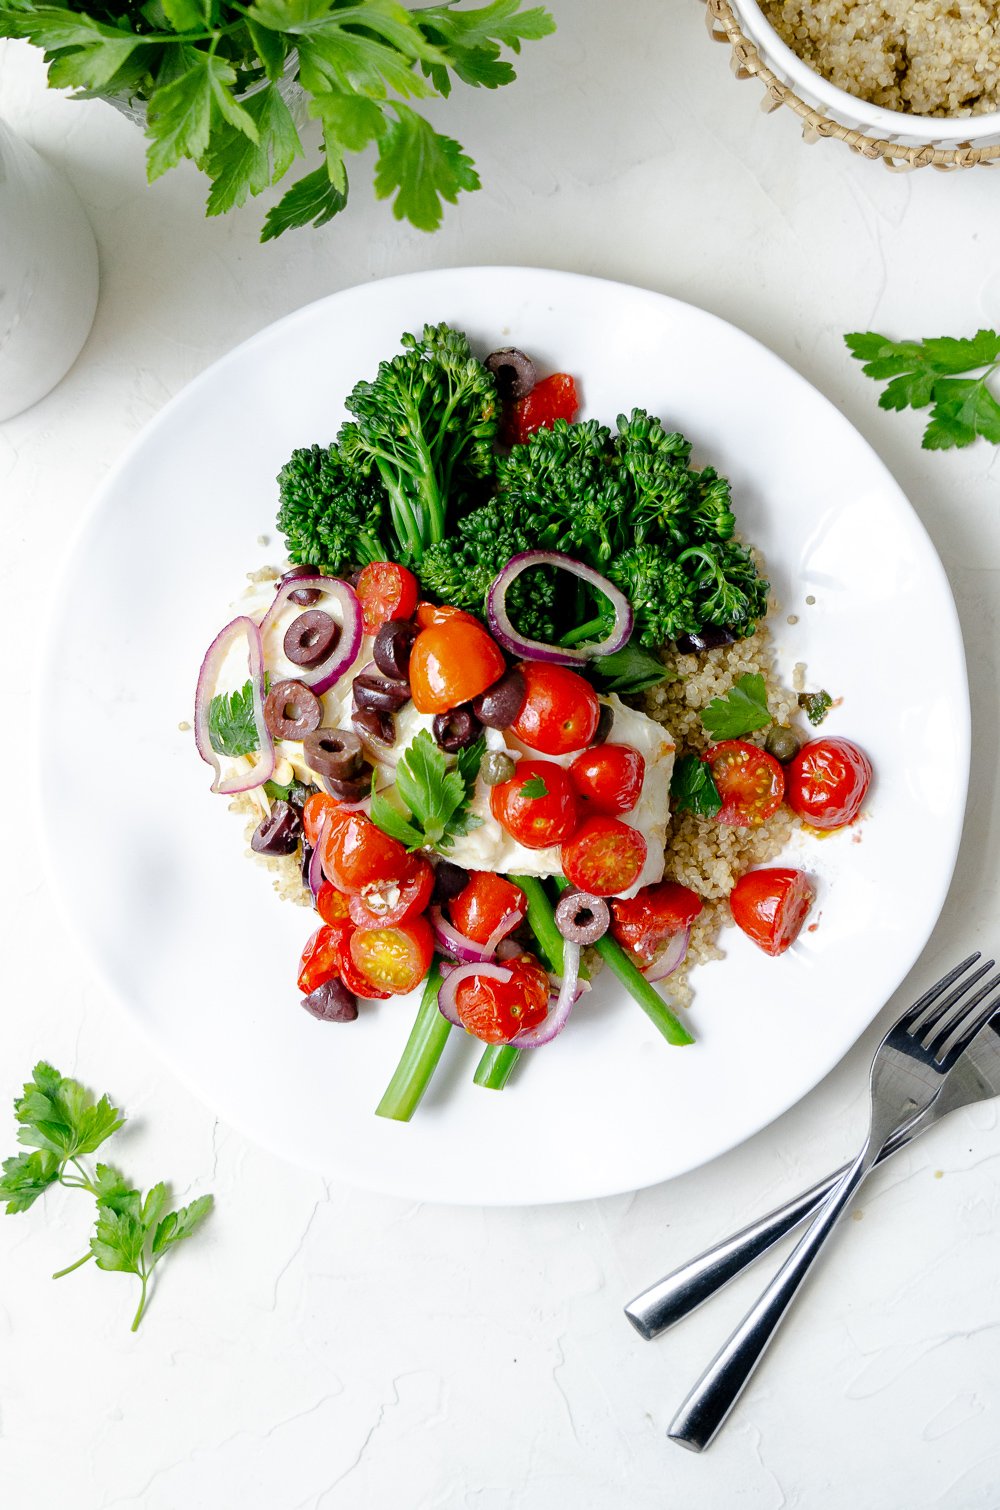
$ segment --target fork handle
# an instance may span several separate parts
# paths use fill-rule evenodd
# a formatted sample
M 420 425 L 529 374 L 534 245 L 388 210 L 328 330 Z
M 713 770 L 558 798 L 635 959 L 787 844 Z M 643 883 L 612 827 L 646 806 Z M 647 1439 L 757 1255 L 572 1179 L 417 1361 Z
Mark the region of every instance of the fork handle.
M 667 1432 L 670 1439 L 694 1451 L 701 1451 L 711 1443 L 750 1379 L 819 1252 L 875 1160 L 867 1144 L 852 1165 L 847 1169 L 829 1198 L 778 1273 L 703 1374 L 682 1405 Z

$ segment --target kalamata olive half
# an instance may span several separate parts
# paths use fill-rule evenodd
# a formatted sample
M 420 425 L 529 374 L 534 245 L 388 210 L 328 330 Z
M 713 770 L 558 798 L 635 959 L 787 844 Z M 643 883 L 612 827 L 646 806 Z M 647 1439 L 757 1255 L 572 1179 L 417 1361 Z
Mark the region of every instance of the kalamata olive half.
M 355 677 L 352 685 L 355 706 L 360 709 L 367 709 L 388 712 L 398 711 L 410 700 L 411 692 L 407 682 L 364 672 Z
M 516 668 L 512 668 L 490 687 L 471 702 L 472 711 L 482 724 L 498 730 L 509 728 L 521 711 L 527 696 L 526 682 L 523 673 Z
M 434 715 L 432 730 L 436 742 L 441 749 L 449 753 L 454 753 L 473 743 L 480 734 L 482 726 L 468 705 L 462 705 L 445 713 Z
M 280 582 L 282 586 L 290 581 L 322 575 L 321 569 L 317 566 L 301 564 L 292 567 L 282 575 Z M 294 589 L 288 596 L 289 600 L 299 606 L 308 607 L 316 603 L 322 596 L 321 590 L 314 588 Z
M 368 761 L 363 761 L 356 776 L 342 779 L 327 777 L 322 777 L 322 784 L 327 793 L 341 802 L 350 803 L 360 802 L 371 794 L 371 782 L 373 767 Z
M 307 996 L 302 998 L 301 1004 L 312 1016 L 321 1021 L 340 1022 L 355 1020 L 358 1016 L 357 999 L 340 980 L 334 977 L 323 983 Z
M 330 615 L 319 609 L 310 609 L 297 617 L 286 630 L 283 641 L 283 650 L 286 658 L 294 664 L 307 669 L 318 665 L 329 656 L 336 646 L 340 636 L 340 627 Z
M 300 871 L 303 886 L 308 890 L 310 887 L 310 868 L 313 852 L 313 847 L 303 837 Z
M 481 761 L 479 774 L 486 786 L 496 786 L 512 779 L 516 770 L 516 763 L 510 755 L 503 751 L 496 751 L 488 750 Z
M 288 680 L 277 683 L 270 688 L 264 704 L 264 716 L 267 727 L 275 739 L 302 741 L 309 734 L 318 729 L 322 721 L 322 707 L 318 698 L 300 682 L 295 680 Z
M 471 880 L 470 872 L 448 860 L 441 860 L 436 865 L 434 871 L 434 886 L 431 899 L 433 903 L 441 905 L 451 900 L 462 892 Z
M 260 822 L 251 838 L 250 844 L 253 851 L 265 855 L 289 855 L 296 849 L 301 832 L 301 820 L 298 811 L 286 802 L 279 800 L 273 803 L 269 815 Z
M 351 720 L 355 730 L 362 740 L 378 749 L 390 749 L 395 742 L 395 722 L 392 713 L 376 709 L 359 709 L 352 713 Z
M 731 631 L 724 627 L 709 625 L 694 633 L 681 635 L 675 642 L 675 648 L 679 654 L 691 654 L 717 648 L 734 642 L 735 637 Z
M 405 681 L 407 677 L 411 650 L 419 630 L 417 625 L 410 620 L 390 619 L 380 627 L 376 634 L 372 649 L 372 655 L 376 665 L 385 676 Z
M 607 703 L 600 703 L 598 723 L 593 737 L 589 744 L 594 745 L 606 743 L 611 733 L 614 721 L 614 709 Z
M 505 400 L 519 400 L 531 392 L 537 381 L 535 365 L 526 354 L 515 348 L 504 348 L 493 352 L 486 359 L 485 365 L 494 377 L 499 396 Z
M 607 901 L 600 897 L 581 891 L 565 891 L 555 908 L 556 923 L 563 937 L 570 941 L 585 945 L 593 944 L 606 933 L 610 925 L 610 911 Z
M 328 727 L 322 727 L 307 735 L 303 743 L 303 753 L 308 764 L 318 775 L 339 780 L 349 780 L 359 774 L 363 758 L 362 743 L 355 731 Z

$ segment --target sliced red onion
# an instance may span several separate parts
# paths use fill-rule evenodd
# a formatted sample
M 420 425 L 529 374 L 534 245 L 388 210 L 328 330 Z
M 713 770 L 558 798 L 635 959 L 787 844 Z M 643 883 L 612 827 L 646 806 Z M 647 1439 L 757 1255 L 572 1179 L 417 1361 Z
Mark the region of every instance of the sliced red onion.
M 262 638 L 292 592 L 313 589 L 336 599 L 342 614 L 341 632 L 329 656 L 316 666 L 308 669 L 297 668 L 297 678 L 318 697 L 330 689 L 353 665 L 360 651 L 363 635 L 362 613 L 357 595 L 349 584 L 339 579 L 320 575 L 310 575 L 282 581 L 279 585 L 275 597 L 259 625 Z
M 522 1031 L 511 1042 L 513 1047 L 520 1049 L 540 1047 L 548 1043 L 560 1033 L 568 1021 L 574 1005 L 582 993 L 579 980 L 581 945 L 565 939 L 563 947 L 564 969 L 558 997 L 550 1003 L 548 1015 L 537 1027 Z
M 321 820 L 316 842 L 311 854 L 308 869 L 308 883 L 314 899 L 318 897 L 319 891 L 325 879 L 323 871 L 321 858 L 327 823 L 326 814 Z
M 506 914 L 485 943 L 479 943 L 461 934 L 459 930 L 446 919 L 440 906 L 433 906 L 428 913 L 435 939 L 440 949 L 451 958 L 467 963 L 485 962 L 493 959 L 498 945 L 523 919 L 524 913 L 523 909 L 512 909 Z
M 210 790 L 217 793 L 230 794 L 251 790 L 271 778 L 275 765 L 274 744 L 264 718 L 264 683 L 265 679 L 261 631 L 251 618 L 241 615 L 224 627 L 210 645 L 200 668 L 196 690 L 194 727 L 196 746 L 203 760 L 212 766 L 216 774 Z M 241 768 L 223 779 L 221 758 L 212 747 L 209 728 L 210 707 L 222 666 L 231 648 L 242 637 L 246 637 L 254 719 L 258 742 L 257 758 L 251 769 Z
M 672 935 L 666 945 L 642 971 L 648 981 L 655 982 L 664 979 L 675 971 L 683 961 L 687 952 L 690 936 L 690 928 L 685 928 Z
M 457 1008 L 457 990 L 464 981 L 476 977 L 496 980 L 505 985 L 512 979 L 513 972 L 508 968 L 487 962 L 463 965 L 451 971 L 443 981 L 438 994 L 438 1007 L 443 1016 L 455 1026 L 463 1027 Z
M 504 649 L 515 656 L 551 663 L 571 666 L 620 650 L 630 638 L 634 622 L 632 607 L 625 595 L 607 579 L 585 564 L 561 552 L 534 550 L 516 554 L 493 581 L 487 594 L 487 616 L 491 632 Z M 561 647 L 524 637 L 517 633 L 506 611 L 505 600 L 511 584 L 524 570 L 544 565 L 564 570 L 588 583 L 608 599 L 614 608 L 615 618 L 612 633 L 603 641 L 585 646 Z

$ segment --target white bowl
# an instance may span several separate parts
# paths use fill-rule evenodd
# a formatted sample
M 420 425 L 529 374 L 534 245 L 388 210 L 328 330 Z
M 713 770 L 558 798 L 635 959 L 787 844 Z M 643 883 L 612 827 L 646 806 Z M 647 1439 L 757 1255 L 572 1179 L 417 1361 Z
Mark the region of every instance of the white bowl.
M 782 83 L 791 89 L 808 105 L 846 127 L 872 137 L 909 147 L 931 146 L 944 150 L 970 146 L 985 147 L 1000 144 L 1000 111 L 957 118 L 921 116 L 888 109 L 864 101 L 831 84 L 794 53 L 780 37 L 754 0 L 729 0 L 747 35 L 755 44 L 763 60 Z

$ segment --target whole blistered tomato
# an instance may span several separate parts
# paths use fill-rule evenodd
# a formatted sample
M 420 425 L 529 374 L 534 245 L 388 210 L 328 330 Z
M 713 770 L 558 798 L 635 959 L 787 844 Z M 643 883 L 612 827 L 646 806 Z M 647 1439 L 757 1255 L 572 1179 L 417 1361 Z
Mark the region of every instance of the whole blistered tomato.
M 574 377 L 565 373 L 556 373 L 539 381 L 525 398 L 504 405 L 501 428 L 501 438 L 505 444 L 511 446 L 525 442 L 540 428 L 552 426 L 557 418 L 572 422 L 579 408 L 579 401 Z
M 392 561 L 380 561 L 367 564 L 360 572 L 355 590 L 361 606 L 364 632 L 373 636 L 389 619 L 409 619 L 416 607 L 419 593 L 419 585 L 415 576 L 405 567 Z
M 362 811 L 341 812 L 328 821 L 321 844 L 321 865 L 326 878 L 341 891 L 351 895 L 360 894 L 365 887 L 384 886 L 399 882 L 409 869 L 410 855 L 400 842 L 384 833 Z
M 541 849 L 569 838 L 578 826 L 577 802 L 568 775 L 563 768 L 550 761 L 525 759 L 518 761 L 513 778 L 490 788 L 491 813 L 513 838 L 526 848 Z
M 857 815 L 867 794 L 873 772 L 870 760 L 858 746 L 843 738 L 826 737 L 805 744 L 786 769 L 787 799 L 790 807 L 814 828 L 826 830 L 840 827 L 851 822 Z
M 422 913 L 427 906 L 434 886 L 434 873 L 428 861 L 421 856 L 408 855 L 408 868 L 399 879 L 386 884 L 367 885 L 348 901 L 351 920 L 359 927 L 376 928 L 394 925 Z
M 815 897 L 813 886 L 805 873 L 789 867 L 772 867 L 749 871 L 736 882 L 729 899 L 733 920 L 747 936 L 766 953 L 773 956 L 783 953 L 798 936 Z
M 611 896 L 629 889 L 638 879 L 646 860 L 647 846 L 645 838 L 634 828 L 616 818 L 599 816 L 586 819 L 561 849 L 562 871 L 573 886 L 597 896 Z
M 323 821 L 340 810 L 341 805 L 336 799 L 324 792 L 317 791 L 310 794 L 304 803 L 302 816 L 303 830 L 307 842 L 313 847 L 317 844 Z
M 333 924 L 324 924 L 311 935 L 302 951 L 297 981 L 298 987 L 303 995 L 308 995 L 328 980 L 340 974 L 340 946 L 354 929 L 347 921 Z
M 510 980 L 500 981 L 486 976 L 472 975 L 461 982 L 456 991 L 456 1010 L 465 1030 L 488 1044 L 509 1043 L 520 1032 L 538 1026 L 547 1016 L 551 989 L 548 976 L 538 960 L 529 953 L 504 962 L 504 968 L 510 971 Z
M 639 800 L 645 775 L 645 760 L 641 753 L 628 744 L 606 743 L 593 746 L 579 754 L 569 767 L 570 778 L 577 793 L 584 803 L 584 811 L 611 816 L 630 812 Z
M 452 923 L 463 936 L 477 943 L 485 944 L 508 915 L 515 910 L 526 911 L 526 899 L 522 890 L 504 877 L 489 871 L 472 871 L 467 886 L 447 904 Z
M 421 630 L 413 643 L 408 671 L 413 703 L 418 713 L 429 714 L 445 713 L 477 696 L 501 677 L 507 668 L 503 653 L 485 630 L 476 621 L 455 616 Z
M 672 881 L 662 881 L 642 888 L 633 898 L 618 898 L 612 901 L 612 933 L 619 944 L 632 952 L 643 965 L 651 963 L 658 951 L 670 936 L 689 927 L 702 909 L 702 900 L 693 890 Z
M 322 881 L 316 900 L 316 909 L 325 923 L 336 924 L 349 920 L 350 915 L 350 898 L 328 881 Z
M 600 715 L 600 705 L 593 689 L 583 677 L 571 669 L 536 661 L 527 661 L 518 666 L 526 683 L 525 699 L 517 717 L 510 726 L 512 731 L 524 744 L 545 754 L 562 755 L 586 747 L 596 732 Z
M 427 974 L 434 953 L 434 941 L 430 926 L 425 917 L 419 916 L 397 925 L 355 929 L 350 941 L 351 956 L 362 977 L 380 990 L 393 994 L 406 994 L 417 986 Z
M 710 748 L 703 754 L 702 759 L 709 764 L 723 805 L 716 816 L 720 823 L 742 827 L 759 827 L 777 812 L 785 793 L 785 773 L 779 763 L 762 749 L 745 741 L 734 739 L 722 742 Z

